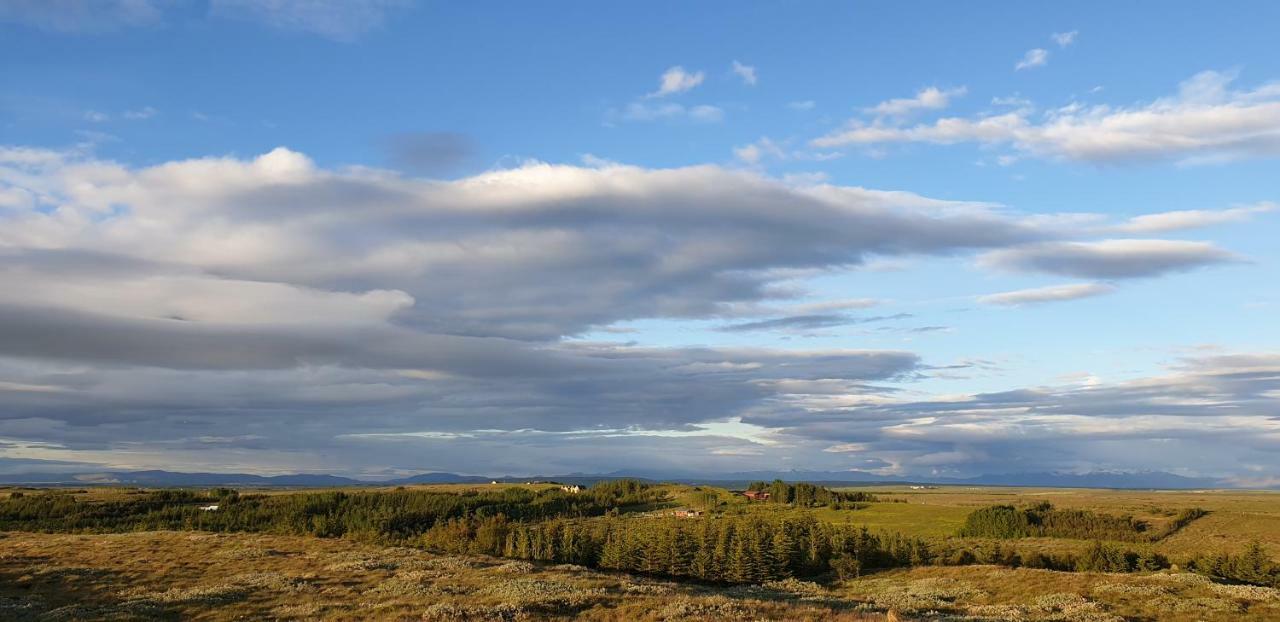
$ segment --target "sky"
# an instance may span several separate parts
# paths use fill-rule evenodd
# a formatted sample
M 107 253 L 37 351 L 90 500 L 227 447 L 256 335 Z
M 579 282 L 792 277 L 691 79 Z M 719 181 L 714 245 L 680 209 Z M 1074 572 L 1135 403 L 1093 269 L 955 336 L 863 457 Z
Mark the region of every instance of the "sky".
M 1280 485 L 1280 53 L 1274 35 L 1280 4 L 1235 2 L 1230 10 L 1193 2 L 962 3 L 938 2 L 467 3 L 420 0 L 0 0 L 0 472 L 144 469 L 264 473 L 325 472 L 377 479 L 425 471 L 522 475 L 638 471 L 708 474 L 752 470 L 853 470 L 906 478 L 1033 472 L 1164 471 L 1251 486 Z

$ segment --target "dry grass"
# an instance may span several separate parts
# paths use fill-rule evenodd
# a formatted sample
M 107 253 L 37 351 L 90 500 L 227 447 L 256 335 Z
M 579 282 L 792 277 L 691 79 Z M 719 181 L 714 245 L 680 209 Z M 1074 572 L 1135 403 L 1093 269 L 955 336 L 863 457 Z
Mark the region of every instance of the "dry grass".
M 933 616 L 945 619 L 1087 622 L 1119 622 L 1125 620 L 1155 620 L 1175 622 L 1258 620 L 1280 620 L 1280 593 L 1275 589 L 1214 584 L 1202 576 L 1184 573 L 1128 574 L 1068 573 L 1029 569 L 1012 569 L 990 566 L 934 567 L 888 572 L 846 583 L 844 592 L 881 608 L 891 607 L 923 617 Z
M 479 557 L 437 556 L 406 548 L 381 547 L 340 540 L 248 534 L 223 535 L 170 532 L 149 532 L 116 535 L 6 534 L 0 553 L 0 621 L 110 620 L 529 620 L 552 619 L 612 620 L 703 620 L 709 617 L 750 620 L 884 620 L 882 613 L 853 611 L 854 601 L 829 603 L 802 598 L 821 587 L 803 582 L 781 582 L 755 593 L 729 594 L 727 590 L 659 581 L 566 565 L 548 566 Z
M 798 580 L 732 588 L 713 588 L 596 571 L 572 565 L 548 566 L 480 557 L 437 556 L 406 548 L 381 547 L 340 540 L 246 534 L 230 535 L 155 532 L 92 536 L 7 533 L 0 548 L 0 621 L 92 620 L 532 620 L 551 619 L 610 620 L 883 620 L 890 609 L 902 620 L 1111 622 L 1121 620 L 1169 620 L 1173 622 L 1280 619 L 1280 590 L 1219 585 L 1189 574 L 1109 575 L 991 567 L 931 567 L 880 573 L 833 586 Z

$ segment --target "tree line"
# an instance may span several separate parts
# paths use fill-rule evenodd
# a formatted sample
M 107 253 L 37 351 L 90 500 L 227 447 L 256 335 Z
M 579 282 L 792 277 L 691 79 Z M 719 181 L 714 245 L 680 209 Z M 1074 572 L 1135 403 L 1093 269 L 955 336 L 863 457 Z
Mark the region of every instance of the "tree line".
M 374 541 L 397 543 L 418 537 L 441 521 L 463 517 L 502 516 L 508 520 L 535 521 L 552 518 L 598 516 L 613 509 L 643 506 L 664 501 L 666 493 L 643 482 L 625 480 L 604 482 L 575 495 L 556 489 L 533 490 L 516 486 L 499 491 L 442 492 L 414 490 L 372 491 L 330 491 L 270 495 L 256 494 L 242 495 L 224 488 L 209 491 L 163 490 L 143 493 L 136 498 L 101 502 L 77 500 L 73 495 L 53 491 L 37 495 L 26 495 L 0 501 L 0 530 L 90 533 L 170 529 L 261 532 L 328 537 L 354 537 Z M 218 504 L 216 512 L 199 509 L 206 504 Z
M 420 544 L 433 551 L 455 554 L 480 554 L 687 578 L 722 583 L 745 583 L 829 574 L 845 580 L 867 570 L 912 566 L 985 564 L 1070 571 L 1125 572 L 1156 570 L 1169 567 L 1169 559 L 1151 552 L 1137 552 L 1098 542 L 1082 553 L 1021 552 L 1007 545 L 952 539 L 933 541 L 892 532 L 872 532 L 865 527 L 823 522 L 806 512 L 787 515 L 730 515 L 699 519 L 611 516 L 579 520 L 559 519 L 537 522 L 512 521 L 503 516 L 455 519 L 443 522 L 423 535 Z
M 807 483 L 789 484 L 779 479 L 770 483 L 762 481 L 752 482 L 746 490 L 769 493 L 768 503 L 788 504 L 800 507 L 837 506 L 844 504 L 865 503 L 879 501 L 873 493 L 857 491 L 851 492 L 841 492 Z
M 665 491 L 639 481 L 602 482 L 580 494 L 514 487 L 498 491 L 440 492 L 409 490 L 355 492 L 337 491 L 269 495 L 241 494 L 229 489 L 140 491 L 131 499 L 91 503 L 57 491 L 0 500 L 0 530 L 97 533 L 157 529 L 258 532 L 352 538 L 395 544 L 416 544 L 438 552 L 489 555 L 729 583 L 746 583 L 829 574 L 844 579 L 875 569 L 912 566 L 985 564 L 1073 571 L 1130 572 L 1167 568 L 1170 561 L 1156 553 L 1131 551 L 1100 540 L 1125 541 L 1126 534 L 1162 533 L 1189 523 L 1204 512 L 1186 511 L 1162 530 L 1138 529 L 1124 519 L 1090 512 L 1054 510 L 1046 504 L 1024 510 L 998 505 L 973 512 L 961 533 L 995 539 L 1039 535 L 1092 538 L 1096 542 L 1082 553 L 1024 552 L 998 542 L 976 542 L 959 538 L 932 540 L 820 521 L 807 511 L 734 514 L 696 519 L 626 515 L 621 510 L 646 508 L 668 500 Z M 1221 580 L 1267 585 L 1280 584 L 1280 570 L 1257 544 L 1241 555 L 1198 556 L 1187 563 L 1187 568 Z M 788 495 L 792 503 L 818 503 L 822 495 L 796 484 Z M 204 504 L 218 504 L 218 511 L 201 511 Z
M 1020 509 L 1011 505 L 996 505 L 985 507 L 970 513 L 958 533 L 960 537 L 978 537 L 1007 539 L 1031 537 L 1048 537 L 1136 542 L 1156 542 L 1168 536 L 1208 513 L 1200 508 L 1191 508 L 1182 511 L 1161 529 L 1153 529 L 1149 523 L 1129 516 L 1117 516 L 1073 509 L 1057 509 L 1047 502 Z

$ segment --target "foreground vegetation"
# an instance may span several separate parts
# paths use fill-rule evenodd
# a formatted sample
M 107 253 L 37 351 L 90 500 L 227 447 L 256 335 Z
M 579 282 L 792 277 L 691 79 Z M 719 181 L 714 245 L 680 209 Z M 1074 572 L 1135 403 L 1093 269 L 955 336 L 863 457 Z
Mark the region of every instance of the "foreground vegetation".
M 92 489 L 0 491 L 0 578 L 20 587 L 0 604 L 0 619 L 122 619 L 179 616 L 214 602 L 259 602 L 259 592 L 280 589 L 311 601 L 314 569 L 288 579 L 238 574 L 215 586 L 204 581 L 149 591 L 106 589 L 119 579 L 111 562 L 57 575 L 62 582 L 84 575 L 96 588 L 80 595 L 105 602 L 96 616 L 65 608 L 56 594 L 37 597 L 52 553 L 24 557 L 11 551 L 73 541 L 92 550 L 152 538 L 152 546 L 189 549 L 209 539 L 233 568 L 282 562 L 273 552 L 227 552 L 267 538 L 307 547 L 360 548 L 371 555 L 350 568 L 336 562 L 325 567 L 333 583 L 349 584 L 357 579 L 343 573 L 385 571 L 370 589 L 417 595 L 416 606 L 439 605 L 427 619 L 509 619 L 571 615 L 599 619 L 637 619 L 629 607 L 646 588 L 626 588 L 622 582 L 660 585 L 691 598 L 725 598 L 715 604 L 689 605 L 690 617 L 820 619 L 888 611 L 925 617 L 967 616 L 962 619 L 1121 619 L 1151 603 L 1190 598 L 1178 604 L 1191 620 L 1269 611 L 1280 577 L 1269 543 L 1243 541 L 1220 547 L 1171 548 L 1170 541 L 1187 541 L 1231 507 L 1211 497 L 1193 505 L 1143 505 L 1134 513 L 1114 499 L 1091 508 L 1032 499 L 1040 492 L 998 503 L 978 493 L 967 497 L 962 521 L 921 501 L 930 497 L 895 489 L 833 490 L 805 484 L 755 483 L 749 489 L 770 493 L 769 500 L 753 501 L 720 488 L 656 485 L 622 479 L 576 492 L 556 485 L 432 486 L 375 490 L 281 491 Z M 441 586 L 498 568 L 517 574 L 550 573 L 566 585 L 522 584 L 510 594 Z M 1018 591 L 1015 586 L 980 585 L 973 577 L 1000 576 L 1040 585 L 1004 599 L 992 594 Z M 1116 581 L 1069 593 L 1049 589 L 1054 580 L 1077 585 L 1099 572 Z M 307 617 L 366 618 L 347 606 L 318 605 Z M 389 605 L 387 616 L 423 617 L 424 611 L 410 614 Z M 919 518 L 933 510 L 947 530 Z M 563 594 L 554 604 L 537 600 L 545 594 Z M 589 595 L 569 597 L 581 586 Z M 649 619 L 680 619 L 675 613 Z
M 479 556 L 443 556 L 408 547 L 388 547 L 342 539 L 236 533 L 144 532 L 102 535 L 9 533 L 0 540 L 0 619 L 21 622 L 76 620 L 420 620 L 429 621 L 559 619 L 614 621 L 788 620 L 883 621 L 891 610 L 899 620 L 1119 622 L 1123 620 L 1196 621 L 1270 620 L 1280 618 L 1280 593 L 1276 589 L 1217 584 L 1200 575 L 1165 571 L 1148 574 L 1072 573 L 996 566 L 926 567 L 882 572 L 844 581 L 818 582 L 791 580 L 732 587 L 675 582 L 566 565 L 541 564 Z

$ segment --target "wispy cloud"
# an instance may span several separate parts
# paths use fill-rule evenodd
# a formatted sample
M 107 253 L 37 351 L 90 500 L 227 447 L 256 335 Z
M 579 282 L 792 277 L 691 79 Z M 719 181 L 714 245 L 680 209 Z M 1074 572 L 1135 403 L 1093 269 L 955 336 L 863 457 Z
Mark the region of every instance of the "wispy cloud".
M 731 66 L 731 71 L 739 77 L 745 85 L 754 86 L 757 84 L 757 75 L 755 67 L 746 65 L 734 60 Z
M 125 111 L 122 115 L 125 119 L 132 120 L 145 120 L 155 117 L 159 112 L 158 110 L 150 106 L 144 106 L 144 107 Z
M 311 33 L 339 41 L 351 41 L 370 31 L 383 26 L 390 11 L 410 6 L 409 0 L 344 0 L 340 2 L 317 2 L 313 0 L 210 0 L 210 13 L 216 16 L 252 20 L 283 30 Z
M 915 316 L 908 313 L 900 313 L 889 315 L 858 317 L 845 314 L 829 313 L 818 313 L 816 314 L 795 315 L 756 321 L 725 325 L 717 329 L 726 332 L 747 332 L 773 330 L 807 330 L 908 319 Z
M 981 303 L 994 305 L 1011 306 L 1066 301 L 1098 296 L 1116 292 L 1115 286 L 1102 283 L 1082 283 L 1050 286 L 1005 292 L 980 296 L 976 299 Z
M 967 91 L 964 86 L 950 89 L 940 89 L 936 87 L 929 87 L 920 90 L 912 97 L 886 100 L 872 107 L 865 109 L 867 113 L 880 117 L 905 117 L 917 112 L 925 110 L 939 110 L 947 108 L 953 98 L 964 95 Z
M 163 16 L 159 2 L 154 0 L 96 0 L 83 2 L 50 0 L 7 0 L 0 3 L 0 22 L 15 23 L 43 30 L 66 33 L 103 32 L 133 27 L 148 26 L 159 23 Z
M 1026 52 L 1023 57 L 1015 65 L 1015 70 L 1024 70 L 1043 66 L 1047 64 L 1049 55 L 1048 51 L 1042 48 L 1034 48 Z
M 1267 83 L 1251 90 L 1236 91 L 1229 88 L 1236 75 L 1209 71 L 1198 74 L 1181 84 L 1177 95 L 1130 107 L 1072 104 L 1048 111 L 1041 120 L 1034 118 L 1030 108 L 977 117 L 945 117 L 934 122 L 906 127 L 854 124 L 811 141 L 814 146 L 826 148 L 850 145 L 872 145 L 905 142 L 948 144 L 972 142 L 989 145 L 1008 145 L 1028 155 L 1097 162 L 1111 162 L 1173 159 L 1188 163 L 1202 163 L 1234 158 L 1280 154 L 1280 83 Z
M 634 121 L 683 120 L 702 123 L 716 123 L 722 121 L 724 117 L 724 110 L 717 106 L 704 104 L 688 106 L 673 102 L 663 102 L 653 103 L 642 101 L 630 103 L 620 111 L 611 112 L 612 116 L 624 121 Z
M 1074 277 L 1107 279 L 1152 277 L 1174 272 L 1181 272 L 1214 265 L 1242 261 L 1239 257 L 1206 242 L 1138 239 L 1116 239 L 1091 242 L 1046 242 L 992 251 L 978 258 L 981 266 L 1028 272 L 1040 272 Z
M 1185 210 L 1165 212 L 1136 216 L 1120 224 L 1107 227 L 1110 231 L 1129 234 L 1139 234 L 1160 233 L 1181 230 L 1199 228 L 1220 224 L 1247 221 L 1256 215 L 1280 210 L 1280 206 L 1272 202 L 1261 203 L 1218 210 Z

